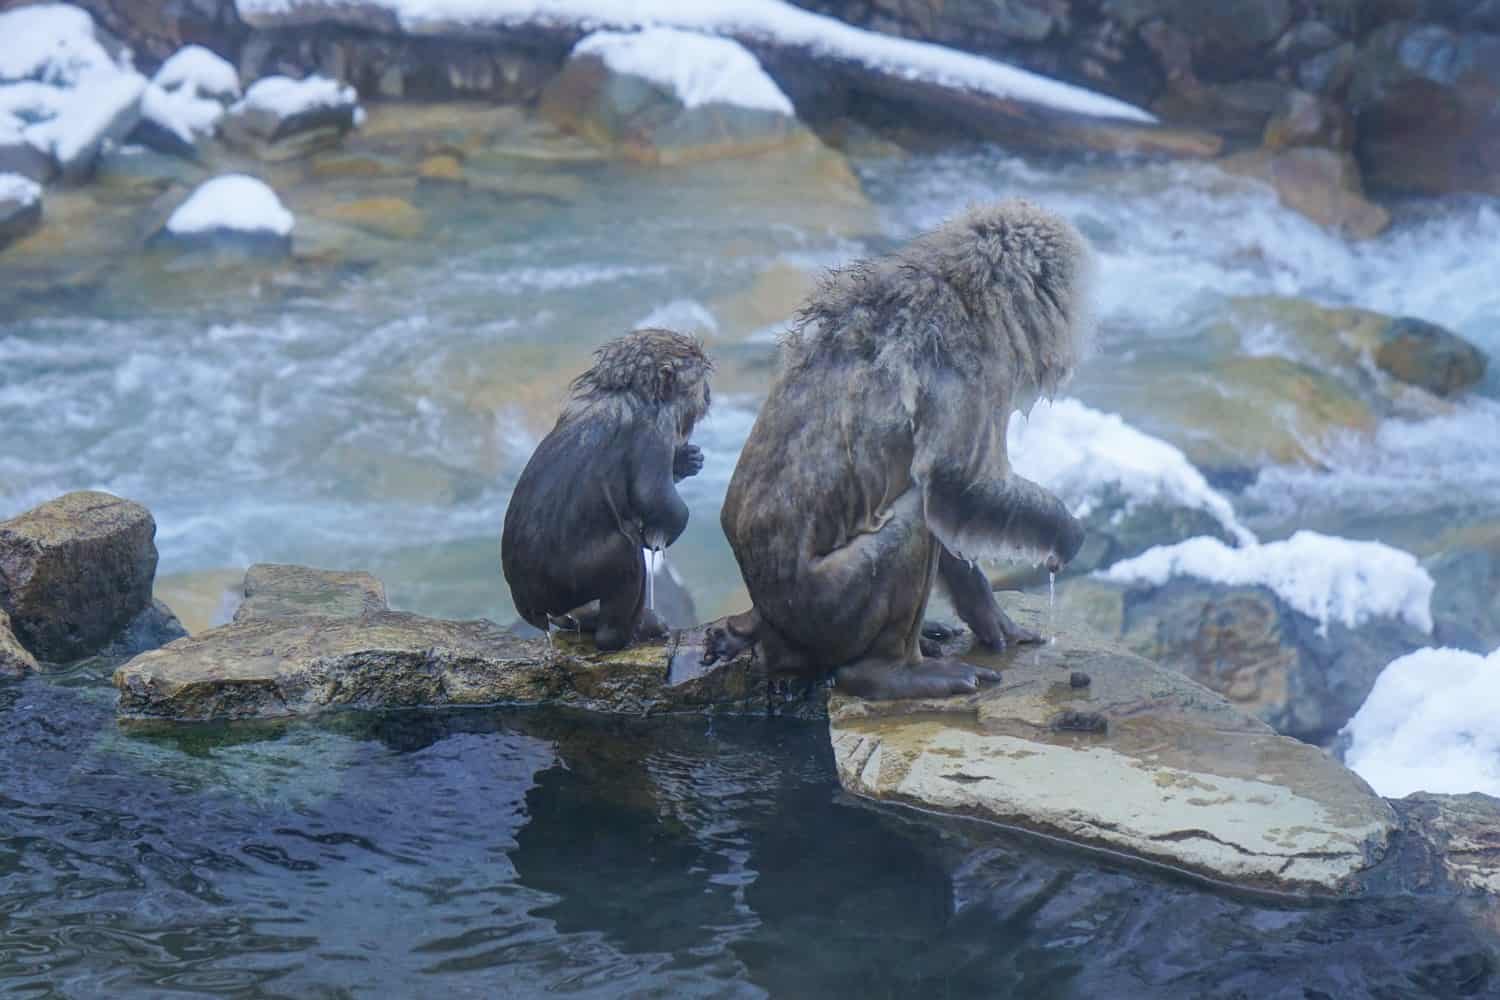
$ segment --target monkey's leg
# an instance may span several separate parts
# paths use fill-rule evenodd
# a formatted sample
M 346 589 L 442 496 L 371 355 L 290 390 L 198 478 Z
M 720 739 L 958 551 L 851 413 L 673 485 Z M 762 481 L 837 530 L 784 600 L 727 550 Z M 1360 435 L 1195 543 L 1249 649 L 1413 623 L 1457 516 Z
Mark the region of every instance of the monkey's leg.
M 932 586 L 937 574 L 940 545 L 921 520 L 920 503 L 897 502 L 886 525 L 878 532 L 858 540 L 850 550 L 865 549 L 854 564 L 873 561 L 882 571 L 862 581 L 847 580 L 849 592 L 859 585 L 866 587 L 864 607 L 883 616 L 882 626 L 859 660 L 837 669 L 835 676 L 841 691 L 871 699 L 925 698 L 974 693 L 980 683 L 999 681 L 998 672 L 947 658 L 922 659 L 920 647 L 923 619 Z
M 635 638 L 642 619 L 645 593 L 645 564 L 643 552 L 639 546 L 621 536 L 622 545 L 610 565 L 614 571 L 606 582 L 608 588 L 599 601 L 599 613 L 594 636 L 596 647 L 603 652 L 622 649 Z
M 938 576 L 961 619 L 974 631 L 976 640 L 985 647 L 995 650 L 1004 649 L 1008 643 L 1034 643 L 1043 641 L 1039 634 L 1016 624 L 1000 607 L 994 596 L 989 580 L 976 566 L 959 559 L 939 543 L 940 550 Z

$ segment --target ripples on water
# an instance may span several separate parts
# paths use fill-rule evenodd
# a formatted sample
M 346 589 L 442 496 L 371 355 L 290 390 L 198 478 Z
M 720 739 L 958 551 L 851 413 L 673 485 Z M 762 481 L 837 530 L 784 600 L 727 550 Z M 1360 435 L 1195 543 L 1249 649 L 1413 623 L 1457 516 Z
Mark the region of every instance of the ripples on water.
M 1438 997 L 1494 995 L 1500 988 L 1500 955 L 1460 904 L 1410 899 L 1296 907 L 1235 898 L 970 826 L 947 828 L 857 803 L 839 792 L 824 727 L 777 720 L 610 721 L 529 710 L 335 717 L 319 723 L 200 727 L 142 736 L 118 732 L 99 669 L 0 687 L 0 986 L 8 995 L 92 998 L 138 996 L 271 997 L 575 995 L 594 996 Z

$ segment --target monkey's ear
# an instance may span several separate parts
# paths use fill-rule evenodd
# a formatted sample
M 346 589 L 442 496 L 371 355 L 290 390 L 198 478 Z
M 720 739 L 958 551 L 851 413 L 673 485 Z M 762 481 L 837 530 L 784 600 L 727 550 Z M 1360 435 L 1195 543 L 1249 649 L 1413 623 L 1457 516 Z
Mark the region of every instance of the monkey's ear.
M 676 394 L 676 370 L 670 363 L 660 365 L 657 379 L 658 399 L 663 402 L 669 401 Z

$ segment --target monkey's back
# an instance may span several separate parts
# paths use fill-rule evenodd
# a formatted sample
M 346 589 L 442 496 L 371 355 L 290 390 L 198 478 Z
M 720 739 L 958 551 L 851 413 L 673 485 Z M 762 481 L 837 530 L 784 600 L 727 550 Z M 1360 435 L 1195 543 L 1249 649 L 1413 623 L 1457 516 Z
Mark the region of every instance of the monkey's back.
M 774 621 L 781 613 L 785 595 L 795 590 L 810 561 L 845 546 L 853 537 L 879 529 L 894 502 L 913 486 L 910 473 L 913 450 L 911 425 L 893 380 L 870 364 L 852 359 L 832 367 L 785 369 L 773 386 L 742 451 L 721 511 L 721 524 L 735 554 L 754 603 Z
M 564 613 L 601 596 L 594 592 L 599 549 L 627 530 L 632 513 L 628 503 L 629 429 L 590 412 L 579 418 L 562 420 L 544 437 L 528 461 L 513 490 L 505 516 L 501 542 L 502 570 L 519 614 L 535 626 L 540 615 Z

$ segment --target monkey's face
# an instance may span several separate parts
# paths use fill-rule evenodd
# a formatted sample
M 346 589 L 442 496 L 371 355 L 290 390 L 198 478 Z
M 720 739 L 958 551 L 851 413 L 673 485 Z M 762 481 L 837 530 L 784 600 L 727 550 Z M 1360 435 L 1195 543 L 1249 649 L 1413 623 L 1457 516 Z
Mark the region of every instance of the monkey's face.
M 707 412 L 711 404 L 711 392 L 707 368 L 702 366 L 694 366 L 679 383 L 678 424 L 679 435 L 683 444 L 687 441 L 697 423 Z

